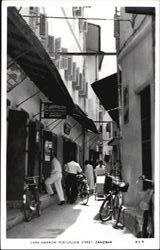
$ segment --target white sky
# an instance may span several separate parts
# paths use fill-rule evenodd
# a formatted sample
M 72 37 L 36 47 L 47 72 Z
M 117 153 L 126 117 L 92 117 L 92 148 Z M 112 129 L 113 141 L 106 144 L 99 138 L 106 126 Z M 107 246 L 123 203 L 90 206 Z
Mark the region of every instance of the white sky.
M 101 26 L 101 50 L 105 52 L 115 52 L 115 40 L 113 36 L 114 28 L 114 21 L 112 20 L 105 20 L 101 21 L 97 20 L 93 21 L 89 20 L 89 22 L 92 22 Z M 99 4 L 98 6 L 93 6 L 90 8 L 86 8 L 85 11 L 85 16 L 88 17 L 99 18 L 112 19 L 114 18 L 115 8 L 113 5 L 108 5 L 107 10 L 106 12 L 106 9 L 103 4 Z M 101 72 L 99 73 L 99 77 L 100 79 L 111 74 L 116 72 L 116 56 L 104 56 L 103 62 L 102 65 Z
M 85 2 L 85 5 L 90 5 L 91 1 L 93 3 L 97 2 L 98 7 L 89 9 L 87 15 L 91 17 L 91 15 L 99 17 L 109 18 L 113 18 L 115 5 L 111 7 L 108 3 L 113 3 L 122 2 L 121 6 L 124 6 L 124 4 L 129 3 L 126 5 L 135 6 L 147 6 L 154 3 L 158 2 L 158 0 L 136 0 L 128 0 L 119 1 L 113 0 L 84 1 L 75 1 L 79 3 Z M 108 52 L 112 52 L 115 51 L 115 41 L 113 37 L 113 25 L 112 21 L 103 21 L 101 27 L 101 40 L 102 44 L 101 50 Z M 137 249 L 138 246 L 142 249 L 155 249 L 154 244 L 154 239 L 146 240 L 143 245 L 138 243 L 138 245 L 131 241 L 129 242 L 123 240 L 125 239 L 119 239 L 118 240 L 113 239 L 114 246 L 109 246 L 104 245 L 104 249 Z M 5 244 L 6 249 L 30 249 L 30 247 L 34 248 L 27 239 L 17 240 L 9 240 L 5 241 L 6 237 L 5 232 L 5 227 L 1 229 L 1 243 Z M 1 180 L 1 190 L 4 190 L 1 194 L 1 207 L 3 212 L 1 216 L 2 220 L 2 224 L 4 224 L 5 226 L 6 212 L 5 196 L 6 192 L 6 185 L 4 176 L 6 176 L 6 170 L 7 169 L 3 168 L 3 174 Z M 113 58 L 106 56 L 103 65 L 100 78 L 104 77 L 113 73 L 116 71 L 116 66 L 115 66 Z M 2 2 L 7 2 L 15 6 L 29 6 L 27 5 L 33 6 L 37 5 L 46 7 L 47 0 L 39 1 L 41 0 L 28 1 L 30 0 L 22 1 L 4 1 Z M 157 84 L 156 99 L 156 105 L 155 103 L 156 111 L 156 135 L 159 139 L 159 84 Z M 4 150 L 6 143 L 6 128 L 7 127 L 3 126 L 1 139 L 3 147 L 3 151 L 1 151 L 2 161 L 4 167 L 6 164 L 6 155 Z M 3 61 L 2 68 L 2 72 L 5 72 L 7 63 L 6 56 L 6 46 L 5 35 L 3 38 L 3 44 L 2 55 Z M 2 83 L 2 111 L 2 118 L 6 117 L 6 95 L 5 97 L 6 90 Z M 159 50 L 157 50 L 156 59 L 156 82 L 159 83 Z M 6 32 L 6 24 L 4 20 L 7 20 L 5 8 L 2 13 L 2 34 Z M 159 167 L 159 140 L 157 140 L 158 146 L 157 143 L 155 149 L 156 153 L 155 161 Z M 64 8 L 64 3 L 71 3 L 71 5 L 73 1 L 65 0 L 61 0 L 57 1 L 51 0 L 52 4 L 59 2 Z M 53 245 L 46 244 L 46 246 L 42 245 L 37 245 L 38 249 L 53 249 Z M 156 27 L 157 41 L 159 41 L 159 32 L 157 32 L 159 29 L 159 22 Z M 6 77 L 3 73 L 3 82 L 6 82 Z M 157 177 L 159 180 L 159 172 L 155 172 L 157 173 Z M 75 250 L 77 246 L 73 246 Z M 89 245 L 89 249 L 93 248 Z M 96 22 L 97 25 L 101 23 Z M 159 235 L 156 236 L 159 238 Z M 52 11 L 52 9 L 49 10 Z
M 114 29 L 113 31 L 114 24 L 113 20 L 88 20 L 88 22 L 93 23 L 94 23 L 101 26 L 101 50 L 105 52 L 115 52 L 115 40 L 113 36 Z M 107 9 L 104 5 L 104 1 L 100 1 L 99 4 L 86 4 L 82 5 L 83 1 L 79 1 L 81 4 L 72 4 L 72 6 L 91 6 L 91 8 L 85 8 L 84 15 L 84 17 L 99 18 L 112 19 L 114 18 L 115 8 L 113 5 L 107 4 Z M 102 65 L 101 70 L 99 73 L 99 79 L 103 78 L 107 76 L 116 72 L 116 56 L 104 56 L 103 62 Z M 61 15 L 59 11 L 59 6 L 55 9 L 55 4 L 53 9 L 50 4 L 45 6 L 45 11 L 48 16 L 62 16 L 62 12 Z M 51 25 L 52 20 L 48 19 L 48 23 L 50 27 Z M 95 3 L 98 1 L 92 1 Z M 55 10 L 56 10 L 57 9 L 57 14 Z

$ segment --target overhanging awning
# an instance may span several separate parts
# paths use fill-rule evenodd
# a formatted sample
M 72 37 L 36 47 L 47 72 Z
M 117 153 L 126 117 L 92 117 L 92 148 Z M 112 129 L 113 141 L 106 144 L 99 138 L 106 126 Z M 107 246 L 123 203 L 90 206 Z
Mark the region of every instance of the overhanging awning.
M 153 15 L 154 17 L 155 13 L 155 7 L 125 7 L 125 12 L 128 13 L 134 14 L 149 15 Z
M 109 147 L 110 146 L 116 146 L 120 144 L 120 138 L 114 138 L 112 139 L 108 142 Z
M 60 105 L 64 105 L 70 110 L 74 107 L 74 103 L 56 67 L 52 61 L 39 40 L 35 34 L 30 28 L 29 26 L 19 13 L 15 7 L 8 7 L 8 27 L 7 48 L 7 52 L 11 57 L 11 58 L 17 62 L 26 74 L 43 93 L 51 101 L 55 104 Z
M 113 120 L 114 121 L 118 124 L 119 124 L 119 110 L 117 109 L 109 111 L 108 112 L 109 114 Z
M 76 107 L 71 115 L 75 120 L 79 122 L 82 126 L 91 131 L 94 133 L 98 133 L 97 134 L 99 133 L 92 119 L 88 118 L 87 116 L 78 105 L 75 105 Z
M 109 113 L 114 121 L 118 123 L 118 86 L 117 77 L 117 73 L 115 73 L 107 77 L 97 81 L 91 84 L 92 87 L 94 91 L 98 98 L 99 98 L 100 102 L 107 111 L 110 110 Z M 112 110 L 113 109 L 115 110 Z

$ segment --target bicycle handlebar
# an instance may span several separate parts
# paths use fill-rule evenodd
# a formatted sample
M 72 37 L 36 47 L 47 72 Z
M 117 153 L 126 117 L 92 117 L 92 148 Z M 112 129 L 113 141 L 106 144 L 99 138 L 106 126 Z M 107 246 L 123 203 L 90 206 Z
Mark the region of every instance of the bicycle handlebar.
M 41 176 L 26 176 L 23 178 L 30 179 L 35 178 L 39 178 Z
M 25 176 L 24 179 L 24 181 L 35 181 L 36 179 L 40 177 L 41 176 Z
M 140 180 L 148 182 L 153 183 L 154 183 L 154 181 L 146 178 L 145 175 L 140 175 L 142 176 L 139 176 L 136 182 L 137 184 L 139 181 Z

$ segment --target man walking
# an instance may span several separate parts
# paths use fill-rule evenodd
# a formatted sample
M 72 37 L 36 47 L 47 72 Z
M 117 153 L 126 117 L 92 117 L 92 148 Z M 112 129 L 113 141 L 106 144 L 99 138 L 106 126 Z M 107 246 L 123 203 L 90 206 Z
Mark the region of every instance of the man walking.
M 66 165 L 66 167 L 65 171 L 67 172 L 66 181 L 66 190 L 67 202 L 71 204 L 73 204 L 74 203 L 76 199 L 78 194 L 77 183 L 76 175 L 77 173 L 81 173 L 82 171 L 82 170 L 79 164 L 75 161 L 74 157 L 72 157 L 70 163 L 69 161 Z
M 48 177 L 45 181 L 46 188 L 47 192 L 50 196 L 53 196 L 54 194 L 53 190 L 51 186 L 54 183 L 60 202 L 58 205 L 63 205 L 65 203 L 64 199 L 64 195 L 61 180 L 62 182 L 62 168 L 60 163 L 56 157 L 54 153 L 52 156 L 51 170 L 50 177 Z

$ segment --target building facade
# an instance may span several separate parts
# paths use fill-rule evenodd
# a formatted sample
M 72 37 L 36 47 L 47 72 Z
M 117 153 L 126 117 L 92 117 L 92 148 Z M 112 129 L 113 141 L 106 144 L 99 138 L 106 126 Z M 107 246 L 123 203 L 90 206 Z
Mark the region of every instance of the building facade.
M 21 9 L 19 14 L 15 7 L 8 8 L 8 31 L 7 76 L 7 106 L 8 110 L 7 117 L 7 197 L 8 205 L 19 204 L 22 198 L 23 188 L 23 177 L 26 175 L 32 176 L 33 175 L 39 176 L 39 187 L 41 194 L 45 193 L 44 179 L 49 175 L 51 163 L 51 155 L 53 151 L 56 152 L 57 156 L 61 163 L 64 171 L 64 165 L 69 159 L 72 153 L 83 168 L 85 159 L 89 159 L 96 162 L 100 154 L 96 143 L 99 139 L 99 135 L 96 127 L 93 121 L 99 120 L 99 104 L 96 100 L 96 97 L 90 85 L 98 76 L 99 65 L 97 57 L 93 56 L 89 58 L 77 55 L 71 56 L 65 53 L 69 51 L 76 52 L 86 52 L 89 45 L 86 43 L 87 37 L 87 23 L 82 23 L 76 19 L 77 16 L 83 16 L 83 9 L 60 9 L 61 15 L 65 17 L 72 15 L 76 17 L 70 21 L 66 18 L 61 25 L 54 19 L 51 27 L 47 20 L 45 11 L 35 7 Z M 50 104 L 54 104 L 54 113 L 56 108 L 56 114 L 50 116 L 46 111 L 50 110 Z M 20 24 L 18 30 L 15 26 L 18 21 Z
M 119 82 L 121 86 L 121 92 L 119 98 L 122 109 L 120 109 L 120 128 L 122 139 L 120 142 L 121 147 L 122 173 L 124 178 L 129 182 L 130 186 L 128 192 L 125 197 L 125 201 L 127 205 L 138 206 L 141 198 L 141 192 L 147 188 L 142 182 L 136 185 L 136 181 L 139 176 L 143 174 L 148 178 L 154 180 L 154 169 L 155 165 L 154 160 L 154 144 L 155 112 L 155 12 L 154 8 L 137 8 L 132 7 L 128 8 L 121 8 L 119 14 L 117 11 L 116 16 L 115 27 L 117 50 L 118 70 L 119 76 L 121 73 L 121 81 Z M 122 22 L 118 20 L 127 20 Z

